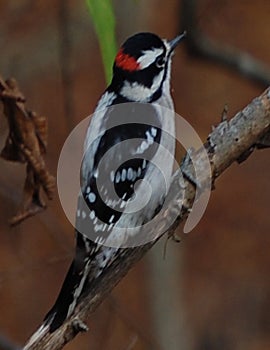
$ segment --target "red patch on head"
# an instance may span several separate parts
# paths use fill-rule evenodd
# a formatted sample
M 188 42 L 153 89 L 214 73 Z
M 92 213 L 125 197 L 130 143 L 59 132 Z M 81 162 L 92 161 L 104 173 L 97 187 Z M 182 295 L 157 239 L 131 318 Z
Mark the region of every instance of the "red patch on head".
M 124 53 L 122 48 L 121 48 L 118 53 L 115 60 L 116 66 L 125 70 L 130 71 L 135 71 L 140 69 L 140 65 L 139 64 L 134 57 Z

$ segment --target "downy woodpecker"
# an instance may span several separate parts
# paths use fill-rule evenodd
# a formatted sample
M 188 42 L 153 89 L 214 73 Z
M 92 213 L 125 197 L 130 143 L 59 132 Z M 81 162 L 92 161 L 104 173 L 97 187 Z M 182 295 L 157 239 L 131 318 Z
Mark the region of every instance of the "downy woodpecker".
M 117 54 L 114 62 L 112 82 L 101 97 L 89 125 L 85 141 L 85 150 L 81 168 L 81 194 L 79 195 L 76 222 L 76 250 L 74 258 L 55 304 L 45 317 L 43 326 L 49 326 L 50 333 L 59 328 L 72 313 L 84 295 L 88 293 L 94 280 L 100 276 L 120 254 L 122 249 L 130 249 L 128 243 L 128 233 L 122 235 L 120 240 L 117 239 L 117 227 L 123 228 L 127 227 L 137 228 L 153 218 L 161 205 L 168 190 L 164 183 L 170 180 L 174 161 L 164 155 L 164 148 L 174 156 L 175 146 L 175 117 L 165 115 L 162 106 L 174 112 L 174 107 L 170 92 L 171 59 L 174 50 L 185 34 L 180 35 L 170 41 L 163 39 L 152 33 L 138 33 L 126 40 Z M 135 195 L 137 199 L 144 198 L 147 191 L 143 185 L 144 179 L 151 188 L 151 197 L 142 209 L 129 211 Z M 118 118 L 119 108 L 115 107 L 127 103 L 135 103 L 135 105 L 123 110 L 124 115 L 120 123 L 112 123 Z M 120 201 L 111 198 L 109 188 L 112 185 Z M 162 176 L 154 164 L 156 162 L 163 165 L 164 170 Z M 128 140 L 134 141 L 119 149 L 113 147 Z M 115 170 L 113 167 L 116 160 L 122 164 Z M 101 159 L 112 149 L 102 165 Z

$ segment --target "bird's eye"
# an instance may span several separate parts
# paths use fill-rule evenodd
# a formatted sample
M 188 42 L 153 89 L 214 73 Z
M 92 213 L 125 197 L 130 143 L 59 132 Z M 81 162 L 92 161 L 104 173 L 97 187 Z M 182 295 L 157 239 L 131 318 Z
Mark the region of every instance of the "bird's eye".
M 160 56 L 156 59 L 155 63 L 158 68 L 162 68 L 165 64 L 165 60 L 164 56 Z

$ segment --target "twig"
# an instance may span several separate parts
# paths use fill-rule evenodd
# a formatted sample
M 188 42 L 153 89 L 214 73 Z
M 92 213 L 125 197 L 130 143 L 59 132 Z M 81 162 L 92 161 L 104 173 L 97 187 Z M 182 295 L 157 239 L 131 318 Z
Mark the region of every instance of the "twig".
M 211 133 L 208 138 L 204 148 L 207 152 L 210 160 L 213 181 L 225 171 L 233 162 L 237 161 L 242 154 L 253 147 L 270 129 L 270 87 L 259 97 L 253 100 L 248 106 L 238 113 L 229 121 L 222 121 Z M 140 260 L 152 246 L 156 243 L 157 239 L 145 245 L 127 249 L 123 249 L 122 254 L 99 278 L 95 280 L 90 293 L 86 295 L 76 309 L 74 313 L 61 327 L 51 334 L 48 332 L 48 328 L 41 328 L 36 331 L 23 350 L 52 349 L 61 349 L 77 335 L 79 331 L 78 327 L 73 326 L 80 320 L 85 323 L 89 314 L 95 310 L 98 306 L 106 297 L 114 287 L 126 274 L 134 264 Z M 195 198 L 196 189 L 193 182 L 189 180 L 193 175 L 193 168 L 191 162 L 184 162 L 180 170 L 177 171 L 173 177 L 170 189 L 168 195 L 170 205 L 160 224 L 156 226 L 157 236 L 162 232 L 164 222 L 170 221 L 171 216 L 177 211 L 178 216 L 176 223 L 170 229 L 168 233 L 171 234 L 175 231 L 180 222 L 186 218 Z M 201 155 L 202 150 L 196 151 L 196 167 L 203 170 L 204 164 Z M 200 175 L 200 183 L 203 184 L 205 179 L 203 172 Z M 186 175 L 184 179 L 181 175 L 181 171 Z
M 198 26 L 198 20 L 196 14 L 197 4 L 197 0 L 183 0 L 182 5 L 182 18 L 181 25 L 187 32 L 187 37 L 185 41 L 189 53 L 194 56 L 200 57 L 214 61 L 216 63 L 227 66 L 235 70 L 244 76 L 263 85 L 265 87 L 270 84 L 270 67 L 256 59 L 246 52 L 227 46 L 224 43 L 220 44 L 212 40 L 201 31 Z

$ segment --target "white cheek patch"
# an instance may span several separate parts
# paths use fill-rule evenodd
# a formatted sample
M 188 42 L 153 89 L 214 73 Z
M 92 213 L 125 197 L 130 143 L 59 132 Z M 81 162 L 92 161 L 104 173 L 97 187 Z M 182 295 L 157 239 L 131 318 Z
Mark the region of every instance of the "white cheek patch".
M 160 48 L 152 48 L 154 49 L 150 50 L 143 51 L 142 56 L 139 57 L 137 61 L 140 65 L 140 69 L 144 69 L 151 65 L 156 59 L 156 58 L 162 54 L 164 50 Z
M 125 81 L 123 86 L 120 92 L 120 94 L 126 98 L 131 101 L 144 102 L 148 102 L 151 98 L 153 94 L 157 91 L 161 84 L 163 79 L 164 73 L 162 70 L 154 79 L 151 87 L 149 88 L 142 85 L 136 82 L 131 83 L 127 81 Z

